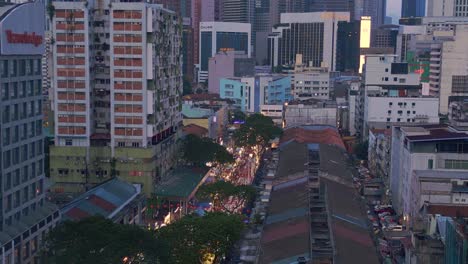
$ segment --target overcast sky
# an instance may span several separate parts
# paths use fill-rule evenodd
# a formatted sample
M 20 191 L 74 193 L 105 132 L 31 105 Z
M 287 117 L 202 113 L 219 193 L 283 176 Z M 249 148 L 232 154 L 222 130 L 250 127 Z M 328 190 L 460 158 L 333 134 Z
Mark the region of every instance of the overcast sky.
M 396 22 L 395 19 L 398 19 L 401 15 L 401 0 L 387 0 L 387 16 L 389 16 L 393 17 L 394 21 L 394 23 Z

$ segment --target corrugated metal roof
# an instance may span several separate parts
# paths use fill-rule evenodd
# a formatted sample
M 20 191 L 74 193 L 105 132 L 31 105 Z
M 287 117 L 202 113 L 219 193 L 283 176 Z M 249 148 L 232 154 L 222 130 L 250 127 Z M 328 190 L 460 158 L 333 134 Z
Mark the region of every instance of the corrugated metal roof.
M 106 217 L 112 214 L 115 210 L 128 201 L 138 192 L 137 188 L 131 184 L 116 178 L 95 187 L 87 192 L 78 197 L 61 209 L 63 215 L 70 220 L 79 220 L 85 217 L 95 215 L 100 215 Z

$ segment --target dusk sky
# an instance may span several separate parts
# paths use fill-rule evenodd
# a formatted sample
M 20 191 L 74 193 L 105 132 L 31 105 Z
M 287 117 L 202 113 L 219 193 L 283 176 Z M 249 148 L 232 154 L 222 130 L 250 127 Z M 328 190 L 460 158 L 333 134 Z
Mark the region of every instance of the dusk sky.
M 387 0 L 387 16 L 389 16 L 393 17 L 394 21 L 394 23 L 396 22 L 395 19 L 397 19 L 400 17 L 401 13 L 401 0 Z

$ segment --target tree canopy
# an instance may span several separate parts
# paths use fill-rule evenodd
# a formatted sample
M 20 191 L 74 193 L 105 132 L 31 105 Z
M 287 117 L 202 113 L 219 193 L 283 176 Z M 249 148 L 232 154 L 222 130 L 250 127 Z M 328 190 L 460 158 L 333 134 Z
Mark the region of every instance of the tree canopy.
M 187 135 L 184 141 L 183 146 L 183 159 L 187 162 L 191 163 L 196 166 L 204 166 L 208 162 L 213 162 L 222 164 L 234 162 L 234 158 L 232 154 L 227 151 L 226 148 L 214 142 L 209 138 L 201 138 L 197 136 L 193 135 Z
M 230 123 L 232 123 L 236 121 L 238 121 L 242 122 L 246 120 L 246 118 L 247 118 L 245 113 L 239 110 L 235 110 L 229 115 L 229 119 Z
M 124 258 L 129 262 L 141 264 L 152 263 L 168 263 L 168 248 L 157 240 L 153 233 L 137 226 L 116 224 L 109 220 L 101 217 L 90 217 L 78 222 L 73 222 L 67 221 L 59 225 L 49 233 L 46 239 L 46 250 L 42 253 L 43 263 L 58 264 L 67 263 L 71 264 L 96 263 L 125 263 Z
M 265 145 L 269 140 L 273 139 L 278 136 L 280 136 L 282 132 L 281 128 L 277 127 L 274 123 L 271 118 L 260 114 L 254 114 L 249 116 L 246 120 L 234 134 L 234 140 L 238 146 L 246 146 Z
M 229 252 L 235 242 L 239 240 L 244 226 L 240 215 L 230 215 L 218 212 L 208 212 L 204 217 L 199 217 L 192 215 L 187 216 L 178 221 L 160 229 L 157 235 L 159 239 L 168 243 L 170 259 L 168 263 L 173 264 L 200 263 L 209 258 L 214 258 L 218 260 Z
M 256 194 L 256 190 L 253 186 L 247 185 L 235 185 L 229 182 L 221 181 L 217 181 L 217 182 L 201 186 L 197 192 L 197 198 L 202 200 L 209 199 L 213 204 L 213 208 L 217 211 L 221 211 L 231 213 L 235 213 L 239 209 L 244 206 L 246 202 L 254 198 Z M 225 202 L 230 198 L 232 199 L 229 203 Z

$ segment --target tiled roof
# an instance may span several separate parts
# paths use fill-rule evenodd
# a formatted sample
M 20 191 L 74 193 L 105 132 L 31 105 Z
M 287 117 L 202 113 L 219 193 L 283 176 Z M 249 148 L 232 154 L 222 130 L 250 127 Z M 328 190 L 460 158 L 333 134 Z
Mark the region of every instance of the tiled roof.
M 77 221 L 88 216 L 99 215 L 104 217 L 108 217 L 118 208 L 135 198 L 140 192 L 136 186 L 116 178 L 114 178 L 99 185 L 84 193 L 63 207 L 61 210 L 65 220 Z
M 205 128 L 195 124 L 190 124 L 188 125 L 183 127 L 182 129 L 185 134 L 190 134 L 195 135 L 199 137 L 203 137 L 207 135 L 208 133 L 208 129 Z
M 345 149 L 344 143 L 341 138 L 336 129 L 330 126 L 301 126 L 290 128 L 285 130 L 280 142 L 280 145 L 288 142 L 293 140 L 299 143 L 305 143 L 328 144 L 335 145 L 344 149 Z

